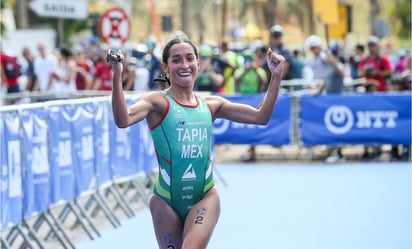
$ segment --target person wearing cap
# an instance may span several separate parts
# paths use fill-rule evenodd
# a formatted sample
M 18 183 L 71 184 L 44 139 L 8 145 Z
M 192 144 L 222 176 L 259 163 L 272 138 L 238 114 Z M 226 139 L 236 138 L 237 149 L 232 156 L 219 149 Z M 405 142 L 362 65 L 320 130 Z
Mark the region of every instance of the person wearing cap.
M 291 64 L 292 58 L 292 54 L 290 50 L 285 46 L 283 40 L 284 28 L 280 25 L 273 25 L 270 29 L 270 43 L 269 45 L 272 50 L 273 51 L 278 54 L 282 55 L 285 59 L 286 60 L 284 65 L 283 78 L 284 80 L 288 80 L 292 79 L 290 71 Z M 267 72 L 267 65 L 265 65 L 265 68 Z
M 307 45 L 313 54 L 313 58 L 308 61 L 308 66 L 313 72 L 313 79 L 322 80 L 318 87 L 312 90 L 311 94 L 314 96 L 320 95 L 325 89 L 326 94 L 342 94 L 344 90 L 344 81 L 343 83 L 345 66 L 340 60 L 339 55 L 339 46 L 336 44 L 326 51 L 322 49 L 322 42 L 320 37 L 313 35 L 307 38 Z M 343 156 L 341 147 L 337 147 L 329 149 L 329 155 L 326 159 L 326 163 L 332 163 L 343 162 L 346 160 Z
M 255 94 L 259 93 L 263 89 L 265 85 L 268 80 L 267 75 L 265 69 L 261 67 L 256 54 L 249 50 L 247 50 L 242 53 L 243 61 L 243 65 L 236 69 L 234 73 L 235 85 L 236 92 L 238 92 L 245 95 L 250 94 Z M 249 148 L 248 153 L 241 161 L 248 162 L 252 162 L 256 161 L 256 146 L 252 144 Z
M 367 78 L 366 79 L 365 87 L 367 92 L 384 92 L 387 90 L 386 81 L 392 74 L 391 64 L 387 56 L 380 53 L 379 38 L 375 36 L 370 36 L 367 41 L 367 45 L 369 54 L 359 62 L 358 69 L 358 76 Z M 363 154 L 361 159 L 367 160 L 371 159 L 374 160 L 378 160 L 382 153 L 382 147 L 373 147 L 365 146 Z
M 200 60 L 200 64 L 199 75 L 195 82 L 195 89 L 198 91 L 220 92 L 223 90 L 224 80 L 223 74 L 218 72 L 216 65 L 216 63 L 213 63 L 213 48 L 207 44 L 203 44 L 200 48 L 199 52 Z
M 379 92 L 383 92 L 387 90 L 386 84 L 386 80 L 392 75 L 392 71 L 391 64 L 387 56 L 380 53 L 379 42 L 379 38 L 375 36 L 370 36 L 368 39 L 367 44 L 369 55 L 361 60 L 358 66 L 358 77 L 366 77 L 366 87 L 371 91 L 375 90 Z
M 156 46 L 156 42 L 150 41 L 146 43 L 147 48 L 147 52 L 145 58 L 146 62 L 146 66 L 149 70 L 149 89 L 153 90 L 157 88 L 158 87 L 155 82 L 155 79 L 158 78 L 162 70 L 160 64 L 161 64 L 160 59 L 155 53 Z

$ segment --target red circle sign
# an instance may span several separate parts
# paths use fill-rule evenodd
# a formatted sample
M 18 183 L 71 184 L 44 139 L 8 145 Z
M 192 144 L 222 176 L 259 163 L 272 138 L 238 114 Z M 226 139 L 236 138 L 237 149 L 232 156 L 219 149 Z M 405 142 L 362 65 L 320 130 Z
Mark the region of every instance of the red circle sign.
M 102 39 L 107 43 L 113 45 L 117 42 L 123 44 L 128 40 L 130 36 L 131 23 L 129 18 L 124 10 L 120 8 L 111 8 L 106 11 L 101 17 L 99 26 Z

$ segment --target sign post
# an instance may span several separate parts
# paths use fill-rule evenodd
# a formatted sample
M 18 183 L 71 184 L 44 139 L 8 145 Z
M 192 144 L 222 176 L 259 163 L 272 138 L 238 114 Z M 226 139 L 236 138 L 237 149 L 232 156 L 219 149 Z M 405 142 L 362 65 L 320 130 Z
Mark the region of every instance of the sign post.
M 83 19 L 88 17 L 88 0 L 69 0 L 71 1 L 65 0 L 32 0 L 29 4 L 29 6 L 37 15 L 45 17 L 52 17 L 74 19 Z
M 106 11 L 101 17 L 100 22 L 100 26 L 99 24 L 101 38 L 109 45 L 115 47 L 120 47 L 125 44 L 128 40 L 130 36 L 131 24 L 130 20 L 127 14 L 123 9 L 119 8 L 111 8 Z

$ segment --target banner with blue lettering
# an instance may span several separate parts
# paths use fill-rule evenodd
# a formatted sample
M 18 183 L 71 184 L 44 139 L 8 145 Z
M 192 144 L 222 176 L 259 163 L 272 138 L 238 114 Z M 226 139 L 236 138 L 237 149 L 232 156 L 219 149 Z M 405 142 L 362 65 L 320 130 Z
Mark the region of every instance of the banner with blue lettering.
M 24 173 L 24 217 L 29 218 L 34 214 L 46 211 L 50 200 L 50 186 L 48 152 L 48 127 L 45 110 L 42 108 L 36 108 L 34 109 L 25 109 L 21 111 L 20 116 L 22 124 L 23 157 Z
M 1 118 L 0 122 L 2 122 L 2 141 L 1 148 L 2 146 L 1 169 L 1 212 L 0 216 L 2 228 L 10 227 L 12 225 L 21 223 L 23 216 L 23 199 L 22 176 L 21 144 L 19 131 L 20 127 L 20 120 L 17 111 L 13 111 L 11 112 L 3 112 Z
M 72 106 L 67 106 L 66 110 L 71 119 L 70 120 L 72 131 L 73 159 L 76 184 L 75 193 L 76 197 L 87 191 L 96 189 L 96 173 L 94 163 L 95 163 L 94 144 L 94 115 L 95 111 L 93 103 L 83 103 L 81 104 L 76 104 Z
M 332 145 L 347 144 L 402 144 L 407 145 L 411 144 L 411 94 L 393 94 L 389 95 L 369 94 L 364 94 L 360 95 L 329 95 L 313 97 L 304 95 L 301 99 L 301 117 L 302 139 L 303 145 L 334 144 Z
M 72 116 L 71 116 L 67 106 L 50 106 L 48 110 L 49 130 L 49 148 L 51 187 L 51 201 L 53 205 L 61 201 L 70 201 L 74 199 L 75 195 L 75 175 L 74 170 L 72 138 L 73 137 L 71 125 Z
M 112 183 L 112 177 L 110 155 L 110 124 L 111 126 L 110 119 L 111 121 L 110 103 L 107 101 L 100 101 L 95 103 L 94 129 L 95 147 L 95 162 L 97 181 L 97 186 L 101 186 Z
M 129 177 L 134 175 L 139 172 L 138 170 L 139 164 L 138 166 L 139 151 L 138 147 L 140 138 L 138 124 L 125 128 L 118 128 L 114 121 L 113 115 L 111 115 L 110 138 L 111 155 L 112 173 L 112 177 L 115 178 Z M 132 100 L 127 100 L 127 105 L 132 104 Z
M 247 144 L 256 145 L 260 144 L 277 145 L 286 145 L 290 143 L 290 133 L 291 125 L 290 114 L 291 98 L 286 95 L 279 95 L 273 114 L 267 126 L 259 125 L 241 124 L 227 120 L 217 119 L 214 124 L 213 131 L 215 137 L 213 142 L 216 144 Z M 225 96 L 225 98 L 233 102 L 242 103 L 257 107 L 262 100 L 263 94 L 258 95 L 236 96 Z

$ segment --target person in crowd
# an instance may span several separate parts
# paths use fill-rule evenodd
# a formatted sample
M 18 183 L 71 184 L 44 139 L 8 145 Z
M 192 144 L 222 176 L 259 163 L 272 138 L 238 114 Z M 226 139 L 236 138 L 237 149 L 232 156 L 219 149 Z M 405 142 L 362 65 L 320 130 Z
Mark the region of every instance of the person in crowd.
M 354 55 L 349 58 L 349 62 L 350 68 L 351 78 L 354 79 L 359 78 L 358 74 L 358 70 L 359 62 L 364 58 L 365 54 L 365 49 L 364 45 L 359 43 L 355 46 L 355 50 Z
M 2 50 L 1 49 L 0 53 L 1 83 L 1 85 L 5 85 L 7 89 L 7 93 L 16 93 L 20 92 L 20 88 L 18 80 L 22 73 L 21 72 L 21 66 L 18 60 L 17 56 L 11 53 L 7 53 Z
M 234 77 L 233 76 L 234 71 L 239 67 L 239 58 L 238 54 L 231 50 L 227 41 L 223 41 L 220 46 L 221 52 L 220 58 L 225 62 L 226 62 L 224 68 L 223 67 L 224 87 L 224 93 L 227 94 L 231 94 L 235 93 Z
M 76 72 L 76 63 L 73 59 L 73 55 L 70 49 L 65 47 L 61 47 L 58 56 L 58 66 L 55 70 L 51 72 L 47 89 L 56 92 L 60 92 L 66 94 L 74 93 L 76 90 L 76 84 L 75 80 Z
M 393 83 L 396 87 L 396 90 L 401 92 L 406 91 L 410 92 L 411 90 L 412 74 L 411 75 L 412 65 L 411 63 L 412 57 L 411 55 L 407 56 L 406 57 L 406 64 L 403 68 L 403 71 L 397 73 L 395 78 L 393 79 Z M 408 161 L 410 157 L 411 147 L 410 145 L 392 145 L 391 150 L 391 156 L 392 160 L 396 161 L 399 160 L 404 161 Z
M 153 90 L 157 88 L 156 87 L 154 79 L 158 78 L 161 72 L 160 60 L 156 55 L 155 53 L 156 43 L 152 41 L 150 41 L 146 43 L 147 48 L 147 52 L 145 56 L 146 62 L 146 67 L 148 68 L 149 72 L 149 89 Z
M 394 78 L 400 78 L 402 74 L 406 69 L 408 62 L 408 52 L 404 49 L 400 49 L 397 54 L 398 56 L 394 66 Z
M 392 67 L 390 61 L 386 55 L 382 54 L 381 55 L 379 43 L 380 41 L 378 37 L 374 36 L 370 36 L 367 41 L 368 55 L 363 58 L 359 63 L 358 68 L 358 76 L 367 78 L 366 79 L 365 87 L 367 92 L 385 92 L 387 89 L 387 80 L 391 77 L 392 73 Z M 382 153 L 381 147 L 373 147 L 365 146 L 364 152 L 361 159 L 370 160 L 378 160 Z
M 300 50 L 298 49 L 294 49 L 292 53 L 292 56 L 290 69 L 289 71 L 291 79 L 303 79 L 303 72 L 305 64 L 303 59 L 301 55 L 302 54 Z M 303 86 L 300 85 L 296 85 L 291 88 L 295 91 L 303 89 Z
M 117 127 L 128 127 L 146 118 L 153 139 L 159 166 L 159 171 L 149 205 L 156 237 L 160 248 L 180 248 L 184 249 L 201 248 L 206 248 L 216 225 L 220 214 L 220 198 L 217 190 L 214 185 L 211 155 L 212 123 L 217 118 L 222 118 L 241 123 L 260 124 L 267 124 L 272 114 L 278 96 L 284 62 L 283 57 L 274 53 L 269 49 L 267 53 L 267 59 L 272 74 L 268 89 L 260 105 L 256 108 L 243 104 L 231 102 L 219 95 L 199 96 L 194 92 L 194 85 L 202 67 L 196 47 L 190 40 L 176 38 L 169 41 L 164 47 L 162 59 L 162 69 L 170 85 L 166 90 L 150 92 L 143 95 L 133 104 L 127 107 L 121 83 L 123 63 L 117 62 L 116 56 L 112 56 L 113 65 L 113 81 L 112 104 L 114 119 Z
M 51 53 L 48 52 L 46 47 L 43 43 L 39 43 L 37 47 L 39 55 L 35 57 L 34 64 L 34 72 L 37 78 L 36 81 L 35 85 L 32 89 L 42 91 L 47 91 L 48 89 L 49 83 L 51 79 L 52 72 L 56 71 L 58 67 L 58 61 L 55 55 Z
M 313 58 L 307 60 L 308 66 L 313 72 L 313 78 L 320 80 L 321 84 L 312 90 L 311 94 L 314 96 L 321 94 L 325 90 L 326 94 L 342 94 L 344 90 L 344 81 L 345 65 L 340 61 L 339 54 L 339 49 L 338 45 L 332 46 L 330 50 L 323 51 L 321 37 L 313 35 L 308 37 L 306 43 L 313 55 Z M 328 149 L 329 155 L 326 159 L 327 163 L 343 162 L 345 159 L 342 153 L 342 147 L 337 147 Z
M 88 41 L 84 42 L 83 46 L 84 46 L 86 57 L 92 61 L 94 66 L 100 61 L 100 57 L 102 52 L 102 49 L 99 43 L 99 38 L 95 36 L 92 36 Z
M 369 54 L 362 59 L 359 63 L 358 68 L 358 77 L 366 77 L 368 91 L 372 91 L 385 92 L 387 88 L 387 80 L 392 74 L 392 67 L 390 61 L 386 55 L 380 53 L 379 38 L 375 36 L 371 36 L 368 38 L 367 45 Z
M 79 46 L 77 46 L 73 49 L 74 55 L 74 59 L 76 63 L 75 77 L 76 87 L 77 90 L 89 90 L 91 89 L 92 77 L 94 66 L 93 61 L 87 58 L 86 54 L 83 47 Z
M 136 67 L 135 70 L 135 78 L 133 86 L 133 90 L 136 91 L 148 91 L 150 90 L 149 85 L 150 73 L 143 60 L 135 58 Z M 155 81 L 156 86 L 155 89 L 162 89 L 162 87 L 157 84 L 156 83 L 156 77 Z M 157 76 L 160 77 L 160 76 L 161 75 Z
M 247 95 L 248 94 L 256 94 L 262 91 L 268 81 L 266 72 L 264 68 L 260 66 L 260 64 L 256 54 L 249 50 L 243 52 L 242 56 L 244 59 L 243 65 L 237 69 L 234 73 L 235 84 L 236 88 L 236 92 Z M 247 156 L 243 158 L 243 161 L 248 162 L 252 162 L 256 161 L 256 146 L 252 144 L 249 148 L 249 152 Z
M 122 80 L 123 90 L 126 91 L 132 91 L 134 87 L 135 79 L 136 81 L 136 72 L 137 66 L 136 68 L 137 61 L 135 57 L 129 56 L 131 57 L 125 57 L 125 59 L 123 61 L 124 64 L 123 69 Z
M 290 50 L 285 46 L 283 39 L 284 34 L 284 30 L 283 26 L 279 25 L 273 25 L 270 29 L 270 40 L 269 47 L 276 53 L 281 55 L 286 59 L 283 78 L 285 80 L 290 80 L 291 78 L 290 70 L 291 66 L 292 55 Z M 267 70 L 269 76 L 270 72 L 267 69 L 267 65 L 264 65 L 265 69 Z
M 222 74 L 218 72 L 219 68 L 217 68 L 215 62 L 214 64 L 212 59 L 213 55 L 213 50 L 211 46 L 207 44 L 203 44 L 200 48 L 199 54 L 200 56 L 200 64 L 199 75 L 196 80 L 195 85 L 195 89 L 198 91 L 221 92 L 223 92 L 224 78 Z
M 26 77 L 25 89 L 23 90 L 30 92 L 34 90 L 36 79 L 37 78 L 35 73 L 34 70 L 34 60 L 35 58 L 32 52 L 29 47 L 23 47 L 22 51 L 22 55 L 25 60 L 26 60 L 26 67 L 24 73 Z
M 92 90 L 109 91 L 113 90 L 112 89 L 112 77 L 111 66 L 107 63 L 106 58 L 107 53 L 109 49 L 108 47 L 103 47 L 98 60 L 97 61 L 94 72 L 93 76 L 92 85 Z

